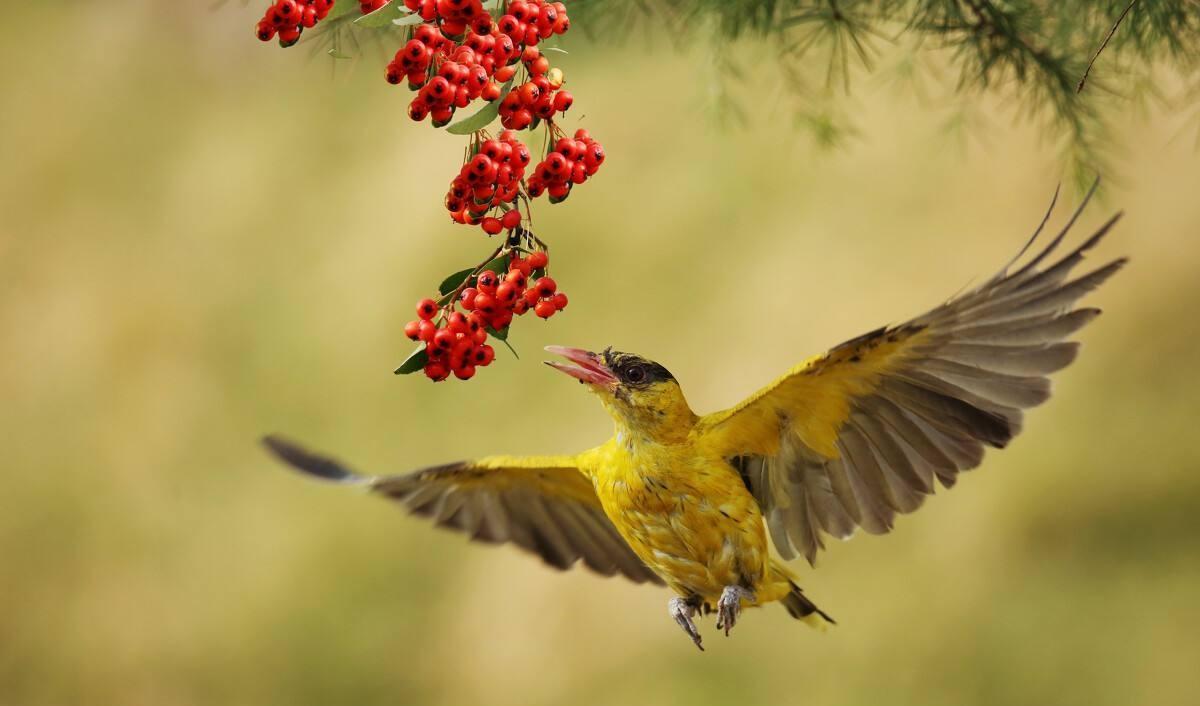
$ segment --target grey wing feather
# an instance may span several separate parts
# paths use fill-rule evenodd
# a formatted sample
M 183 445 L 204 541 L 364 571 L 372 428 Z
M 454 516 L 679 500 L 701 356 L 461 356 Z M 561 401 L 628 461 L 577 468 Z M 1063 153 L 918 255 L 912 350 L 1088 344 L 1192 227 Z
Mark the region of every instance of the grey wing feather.
M 262 443 L 272 452 L 289 466 L 306 474 L 322 480 L 348 484 L 366 485 L 372 483 L 375 478 L 360 475 L 350 470 L 336 460 L 313 453 L 296 444 L 276 435 L 270 435 L 262 438 Z
M 1049 375 L 1072 363 L 1080 344 L 1065 340 L 1099 315 L 1096 308 L 1072 308 L 1080 297 L 1099 286 L 1127 262 L 1122 257 L 1072 280 L 1071 272 L 1120 219 L 1118 213 L 1078 246 L 1050 264 L 1040 267 L 1063 241 L 1091 195 L 1091 191 L 1063 229 L 1019 269 L 1009 271 L 1034 244 L 1049 218 L 1049 212 L 1020 253 L 991 279 L 899 327 L 880 329 L 855 341 L 887 336 L 895 330 L 918 329 L 928 333 L 903 365 L 882 377 L 874 391 L 851 400 L 849 417 L 838 431 L 838 459 L 829 459 L 808 450 L 784 423 L 778 452 L 771 458 L 741 457 L 731 460 L 766 514 L 767 527 L 778 551 L 787 559 L 802 553 L 812 564 L 823 546 L 822 533 L 845 539 L 859 527 L 872 534 L 890 531 L 896 515 L 915 511 L 934 490 L 934 480 L 949 489 L 960 473 L 980 465 L 986 446 L 1002 448 L 1022 429 L 1023 410 L 1042 404 L 1050 395 Z
M 580 561 L 598 574 L 609 576 L 621 573 L 635 582 L 663 583 L 632 551 L 593 497 L 583 500 L 591 485 L 567 475 L 571 491 L 552 496 L 540 491 L 536 483 L 552 482 L 553 474 L 528 475 L 537 473 L 531 469 L 481 471 L 464 462 L 423 469 L 409 474 L 379 477 L 358 475 L 339 462 L 306 449 L 277 435 L 264 438 L 264 445 L 289 466 L 323 480 L 369 487 L 372 491 L 403 504 L 411 514 L 431 518 L 437 526 L 460 531 L 473 540 L 490 543 L 511 543 L 536 555 L 551 566 L 564 571 Z M 509 473 L 500 482 L 488 483 L 489 474 Z M 578 474 L 575 469 L 551 469 L 556 472 Z

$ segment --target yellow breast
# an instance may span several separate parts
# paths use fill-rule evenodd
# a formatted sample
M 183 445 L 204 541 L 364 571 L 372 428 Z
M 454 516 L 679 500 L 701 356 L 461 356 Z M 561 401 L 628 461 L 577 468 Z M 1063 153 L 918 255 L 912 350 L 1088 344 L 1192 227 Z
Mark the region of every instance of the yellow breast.
M 764 526 L 758 507 L 737 473 L 722 459 L 705 457 L 688 444 L 664 445 L 645 443 L 623 443 L 615 440 L 599 450 L 592 468 L 593 482 L 604 509 L 636 554 L 679 593 L 714 600 L 728 585 L 758 586 L 766 576 L 768 556 Z

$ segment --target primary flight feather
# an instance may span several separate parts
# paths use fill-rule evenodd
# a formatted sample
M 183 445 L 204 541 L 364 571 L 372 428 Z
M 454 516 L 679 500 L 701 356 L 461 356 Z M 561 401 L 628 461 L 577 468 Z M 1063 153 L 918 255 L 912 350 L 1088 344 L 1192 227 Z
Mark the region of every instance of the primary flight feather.
M 892 530 L 896 515 L 915 511 L 938 483 L 949 489 L 960 472 L 980 465 L 986 446 L 1001 448 L 1021 430 L 1023 411 L 1049 398 L 1049 375 L 1074 361 L 1079 345 L 1066 339 L 1096 317 L 1098 309 L 1075 308 L 1075 302 L 1124 265 L 1123 257 L 1075 277 L 1072 272 L 1118 220 L 1117 214 L 1086 240 L 1053 261 L 1087 198 L 1060 232 L 1018 268 L 1016 264 L 1037 241 L 1051 212 L 1016 258 L 988 281 L 903 324 L 875 329 L 798 366 L 731 409 L 704 416 L 693 414 L 676 379 L 663 366 L 630 353 L 549 347 L 570 362 L 549 362 L 594 391 L 615 422 L 615 435 L 603 444 L 574 456 L 486 457 L 393 476 L 364 477 L 279 437 L 266 437 L 265 444 L 288 464 L 322 479 L 359 484 L 404 504 L 412 512 L 485 542 L 516 544 L 562 570 L 580 561 L 595 572 L 665 585 L 675 593 L 667 605 L 671 616 L 701 650 L 703 644 L 694 619 L 698 611 L 717 613 L 717 627 L 729 634 L 744 607 L 780 601 L 792 616 L 816 625 L 833 621 L 803 594 L 790 570 L 770 554 L 768 538 L 783 559 L 803 555 L 812 564 L 826 537 L 848 538 L 859 528 L 876 535 Z

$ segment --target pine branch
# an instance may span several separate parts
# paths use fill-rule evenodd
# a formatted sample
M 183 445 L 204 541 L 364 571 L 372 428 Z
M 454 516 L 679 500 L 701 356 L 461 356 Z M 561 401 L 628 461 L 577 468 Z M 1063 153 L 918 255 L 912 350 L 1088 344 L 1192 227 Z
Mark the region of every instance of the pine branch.
M 1200 0 L 798 0 L 576 0 L 572 6 L 584 25 L 604 25 L 605 16 L 614 20 L 612 31 L 600 29 L 599 38 L 627 32 L 630 26 L 655 27 L 672 35 L 693 36 L 726 52 L 732 42 L 774 45 L 784 85 L 792 89 L 796 123 L 810 129 L 818 143 L 833 144 L 854 131 L 852 126 L 834 126 L 829 117 L 838 114 L 838 95 L 847 96 L 861 83 L 860 75 L 878 74 L 890 55 L 900 55 L 912 71 L 926 54 L 933 64 L 950 68 L 946 88 L 958 96 L 978 98 L 985 95 L 1018 101 L 1014 117 L 1039 122 L 1050 138 L 1061 141 L 1065 166 L 1074 171 L 1106 171 L 1106 115 L 1123 101 L 1153 95 L 1175 108 L 1200 103 L 1196 91 L 1175 89 L 1171 79 L 1200 72 Z M 1102 53 L 1113 68 L 1102 82 L 1090 74 Z M 1081 91 L 1090 82 L 1096 84 L 1094 91 Z
M 1089 61 L 1085 70 L 1077 85 L 1076 92 L 1078 93 L 1083 91 L 1089 74 L 1096 60 L 1106 47 L 1122 22 L 1133 8 L 1138 0 L 1132 0 L 1118 18 L 1098 48 Z

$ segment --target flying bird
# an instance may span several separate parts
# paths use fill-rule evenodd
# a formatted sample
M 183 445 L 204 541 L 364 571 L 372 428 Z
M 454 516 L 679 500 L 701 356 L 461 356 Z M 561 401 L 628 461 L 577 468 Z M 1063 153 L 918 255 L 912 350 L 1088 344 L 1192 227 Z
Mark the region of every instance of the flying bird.
M 950 489 L 962 472 L 980 465 L 986 447 L 1002 448 L 1022 429 L 1023 410 L 1042 404 L 1050 395 L 1050 375 L 1074 361 L 1080 344 L 1066 340 L 1101 312 L 1074 304 L 1126 264 L 1123 257 L 1074 278 L 1071 273 L 1120 218 L 1119 212 L 1084 242 L 1057 259 L 1052 258 L 1090 197 L 1090 191 L 1061 232 L 1033 252 L 1055 203 L 1020 252 L 989 280 L 906 322 L 874 329 L 795 367 L 732 408 L 702 416 L 693 413 L 676 378 L 661 364 L 631 353 L 548 346 L 567 362 L 548 362 L 592 391 L 614 420 L 615 434 L 603 444 L 572 456 L 495 456 L 432 467 L 401 475 L 364 476 L 278 436 L 267 436 L 264 444 L 286 463 L 318 478 L 359 485 L 406 506 L 409 511 L 486 543 L 512 543 L 562 570 L 581 562 L 594 572 L 669 587 L 668 613 L 702 651 L 697 614 L 716 613 L 716 628 L 729 634 L 744 608 L 779 601 L 793 617 L 817 626 L 835 622 L 801 591 L 795 574 L 770 551 L 787 560 L 802 555 L 813 565 L 828 536 L 846 540 L 860 529 L 872 534 L 889 533 L 898 515 L 916 511 L 939 484 Z

